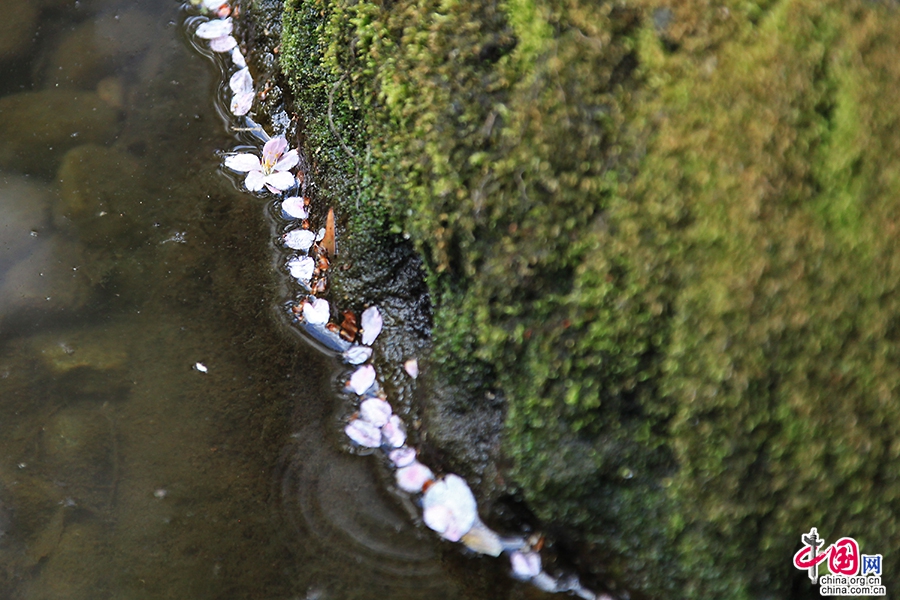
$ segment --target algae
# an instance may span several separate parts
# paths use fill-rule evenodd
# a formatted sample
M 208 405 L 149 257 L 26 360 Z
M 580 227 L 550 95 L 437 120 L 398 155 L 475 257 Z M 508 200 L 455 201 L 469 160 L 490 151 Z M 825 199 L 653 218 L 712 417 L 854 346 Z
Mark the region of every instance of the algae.
M 811 597 L 816 591 L 790 561 L 802 534 L 815 525 L 829 541 L 854 536 L 864 553 L 885 553 L 884 581 L 889 589 L 899 583 L 888 549 L 900 546 L 900 481 L 891 465 L 898 455 L 897 295 L 900 283 L 895 237 L 900 146 L 893 132 L 900 113 L 891 99 L 900 82 L 900 67 L 892 58 L 900 20 L 894 5 L 783 0 L 779 2 L 613 2 L 514 0 L 508 2 L 289 0 L 284 5 L 280 59 L 297 106 L 322 197 L 339 205 L 351 245 L 362 249 L 411 241 L 424 263 L 434 314 L 429 396 L 422 410 L 444 461 L 464 474 L 476 474 L 481 495 L 520 494 L 545 524 L 574 541 L 581 570 L 647 597 Z M 503 420 L 502 443 L 489 425 L 497 415 Z

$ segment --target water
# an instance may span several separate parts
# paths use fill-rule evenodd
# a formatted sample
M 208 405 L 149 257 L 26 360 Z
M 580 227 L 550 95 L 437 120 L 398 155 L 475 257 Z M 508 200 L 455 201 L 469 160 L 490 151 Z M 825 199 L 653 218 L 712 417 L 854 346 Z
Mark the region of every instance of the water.
M 535 589 L 509 582 L 501 561 L 466 556 L 417 525 L 414 507 L 384 484 L 391 476 L 375 457 L 355 457 L 342 450 L 338 362 L 316 350 L 293 331 L 283 315 L 284 279 L 272 242 L 278 228 L 264 202 L 238 192 L 219 171 L 220 155 L 236 143 L 215 105 L 220 75 L 211 61 L 193 52 L 182 31 L 179 4 L 169 1 L 47 0 L 7 4 L 5 16 L 18 34 L 3 37 L 0 59 L 0 597 L 14 599 L 287 598 L 535 598 Z

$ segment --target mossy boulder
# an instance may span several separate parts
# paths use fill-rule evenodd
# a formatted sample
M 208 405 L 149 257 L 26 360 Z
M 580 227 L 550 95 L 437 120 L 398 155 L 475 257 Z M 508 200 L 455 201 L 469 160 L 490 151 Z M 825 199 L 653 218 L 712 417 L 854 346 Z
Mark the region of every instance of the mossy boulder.
M 892 99 L 900 84 L 900 63 L 893 59 L 900 18 L 894 6 L 867 2 L 686 2 L 673 7 L 654 0 L 627 2 L 511 0 L 504 2 L 287 0 L 280 58 L 298 107 L 321 195 L 342 206 L 348 236 L 388 245 L 409 238 L 424 260 L 434 315 L 430 378 L 441 393 L 423 410 L 441 441 L 443 415 L 501 415 L 502 435 L 474 457 L 455 434 L 485 436 L 485 428 L 461 427 L 446 435 L 442 458 L 454 469 L 491 476 L 478 484 L 482 495 L 519 494 L 544 523 L 572 541 L 582 570 L 648 597 L 810 598 L 818 592 L 790 562 L 801 535 L 814 525 L 829 542 L 854 536 L 865 554 L 884 553 L 887 589 L 900 584 L 889 549 L 900 547 L 900 480 L 894 465 L 900 452 L 898 315 L 900 265 L 897 243 L 900 143 L 894 132 L 900 113 Z M 511 465 L 507 469 L 472 468 L 471 460 Z

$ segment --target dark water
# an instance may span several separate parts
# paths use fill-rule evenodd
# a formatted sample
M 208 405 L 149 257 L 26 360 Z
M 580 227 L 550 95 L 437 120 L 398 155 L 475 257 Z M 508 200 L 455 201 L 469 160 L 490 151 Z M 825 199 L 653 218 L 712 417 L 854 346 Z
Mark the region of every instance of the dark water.
M 500 561 L 467 556 L 419 527 L 409 501 L 390 492 L 379 460 L 346 454 L 340 438 L 339 362 L 313 349 L 286 324 L 279 308 L 286 292 L 272 240 L 277 227 L 263 201 L 238 192 L 219 171 L 220 153 L 237 143 L 215 104 L 221 76 L 214 63 L 193 51 L 182 30 L 185 12 L 171 1 L 45 0 L 7 4 L 4 18 L 15 24 L 0 45 L 0 599 L 198 598 L 513 598 L 534 596 L 534 589 L 509 583 Z

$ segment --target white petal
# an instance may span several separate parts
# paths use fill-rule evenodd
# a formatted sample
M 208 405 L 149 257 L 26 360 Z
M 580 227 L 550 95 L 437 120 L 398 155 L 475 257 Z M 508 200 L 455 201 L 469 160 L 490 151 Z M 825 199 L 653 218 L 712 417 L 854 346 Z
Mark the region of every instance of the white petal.
M 253 86 L 252 77 L 250 73 L 249 68 L 245 67 L 234 73 L 229 80 L 229 86 L 234 94 L 242 94 L 252 90 Z
M 511 565 L 514 576 L 520 579 L 530 579 L 538 575 L 541 571 L 541 562 L 540 555 L 535 552 L 523 552 L 518 551 L 511 553 L 510 558 Z
M 304 283 L 309 283 L 314 271 L 315 265 L 315 261 L 311 257 L 305 256 L 294 258 L 287 263 L 291 276 L 299 280 Z
M 387 424 L 392 414 L 392 409 L 389 403 L 382 399 L 378 398 L 369 398 L 360 403 L 359 413 L 361 419 L 375 426 L 380 428 Z
M 396 472 L 395 476 L 398 487 L 404 491 L 411 493 L 417 493 L 421 491 L 426 482 L 434 479 L 434 473 L 427 467 L 418 462 L 414 462 L 409 465 L 401 468 Z
M 365 365 L 356 370 L 352 375 L 348 383 L 349 388 L 353 390 L 357 395 L 361 395 L 371 388 L 375 381 L 376 377 L 376 373 L 374 367 L 371 365 Z
M 319 298 L 313 298 L 313 300 L 304 302 L 303 307 L 303 316 L 307 323 L 315 325 L 322 325 L 328 322 L 330 315 L 330 308 L 327 300 Z
M 282 205 L 282 210 L 291 217 L 299 219 L 304 219 L 308 218 L 308 212 L 302 197 L 293 197 L 283 200 Z
M 418 364 L 416 359 L 411 359 L 404 362 L 404 369 L 411 378 L 416 379 L 419 373 Z
M 245 185 L 248 190 L 255 192 L 263 189 L 265 182 L 265 177 L 261 171 L 249 171 L 245 180 Z
M 287 247 L 297 250 L 307 251 L 312 245 L 316 236 L 311 231 L 303 229 L 297 229 L 289 232 L 284 235 L 284 242 Z
M 362 340 L 362 345 L 371 345 L 381 332 L 383 325 L 383 320 L 377 307 L 371 306 L 364 311 L 361 316 Z
M 344 431 L 350 439 L 360 445 L 371 448 L 376 448 L 380 446 L 381 440 L 381 433 L 379 429 L 359 419 L 355 419 L 346 426 Z
M 215 52 L 222 53 L 229 52 L 237 46 L 237 41 L 232 35 L 226 35 L 210 40 L 210 49 Z
M 286 171 L 295 167 L 299 162 L 299 156 L 297 150 L 293 149 L 283 154 L 281 158 L 276 162 L 273 168 L 274 171 Z
M 382 428 L 382 433 L 386 442 L 390 447 L 397 448 L 402 447 L 406 440 L 406 432 L 405 427 L 400 417 L 396 415 L 392 415 L 389 421 Z
M 477 506 L 474 496 L 465 481 L 459 476 L 451 474 L 429 487 L 422 499 L 423 508 L 443 507 L 451 513 L 452 518 L 442 535 L 452 541 L 456 541 L 471 529 L 477 518 Z
M 264 145 L 263 150 L 263 162 L 273 166 L 276 163 L 281 155 L 288 147 L 288 143 L 283 134 L 269 139 Z
M 242 153 L 226 157 L 224 163 L 226 167 L 239 172 L 260 171 L 261 167 L 259 159 L 256 155 L 246 153 Z
M 394 465 L 399 468 L 405 467 L 416 461 L 416 452 L 414 449 L 407 447 L 403 447 L 391 451 L 389 454 L 389 458 Z
M 461 539 L 462 543 L 469 549 L 478 553 L 496 557 L 500 555 L 504 549 L 503 544 L 498 534 L 490 529 L 478 519 L 475 524 Z
M 427 508 L 423 511 L 423 520 L 428 527 L 439 534 L 443 534 L 448 528 L 453 518 L 452 513 L 445 507 L 441 505 L 435 505 Z
M 317 233 L 316 236 L 316 240 L 317 242 L 322 240 L 325 236 L 326 232 L 325 228 L 320 228 Z
M 348 349 L 343 355 L 346 362 L 356 365 L 366 362 L 372 355 L 372 349 L 370 348 L 356 345 Z
M 231 18 L 225 19 L 216 19 L 208 21 L 200 25 L 196 31 L 196 35 L 201 38 L 210 40 L 232 34 L 233 26 Z
M 266 184 L 275 188 L 278 190 L 283 191 L 287 190 L 294 186 L 296 181 L 294 175 L 285 171 L 276 172 L 266 176 L 265 179 Z
M 247 66 L 245 57 L 241 52 L 239 48 L 234 48 L 231 55 L 232 62 L 239 68 L 243 68 Z
M 251 90 L 250 92 L 234 96 L 231 102 L 230 107 L 231 112 L 236 116 L 244 116 L 251 110 L 255 97 L 255 93 Z

